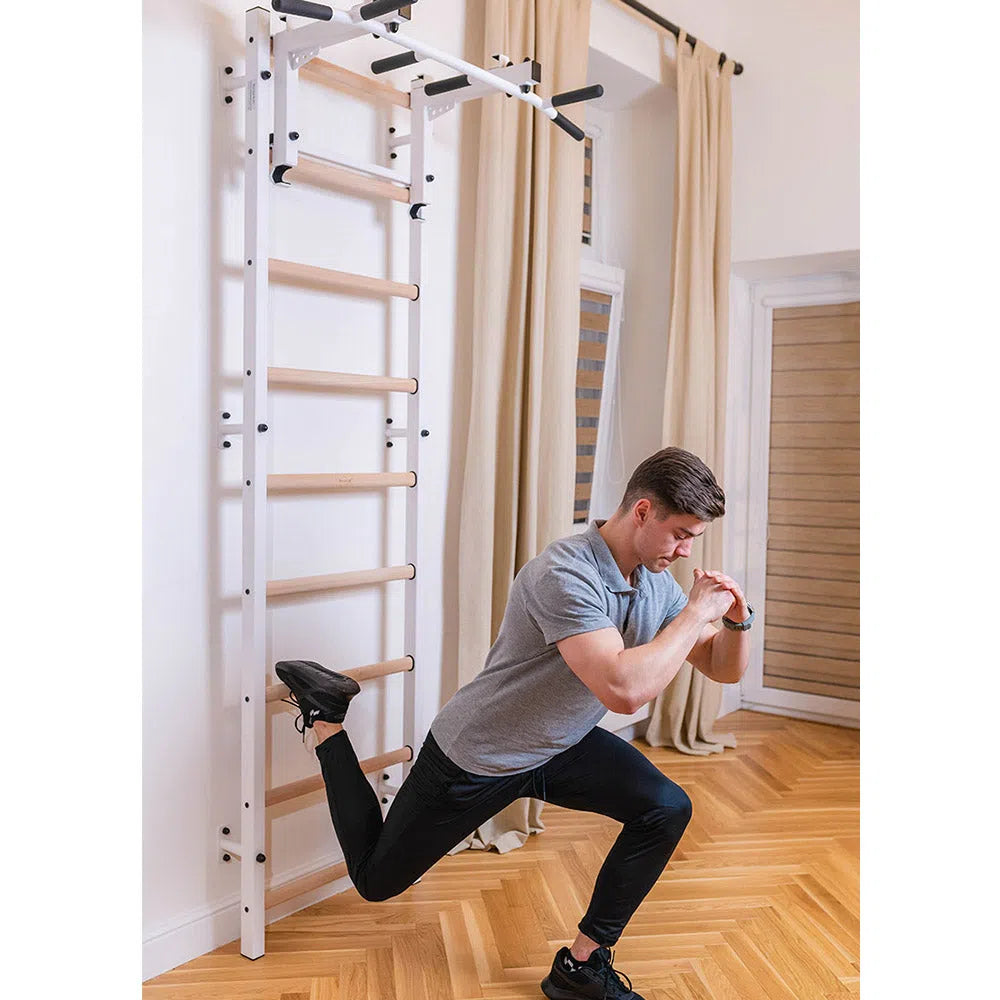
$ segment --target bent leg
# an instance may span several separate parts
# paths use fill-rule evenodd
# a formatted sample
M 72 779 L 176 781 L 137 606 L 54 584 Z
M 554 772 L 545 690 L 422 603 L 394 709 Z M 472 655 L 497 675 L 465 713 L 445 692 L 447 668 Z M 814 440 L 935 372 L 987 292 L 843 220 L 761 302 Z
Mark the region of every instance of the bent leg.
M 429 734 L 384 819 L 375 792 L 361 769 L 345 730 L 325 739 L 316 749 L 324 777 L 333 825 L 343 850 L 351 879 L 363 898 L 373 901 L 386 900 L 403 892 L 459 842 L 517 798 L 529 794 L 530 773 L 503 777 L 470 775 L 444 756 Z
M 544 800 L 563 807 L 606 815 L 624 824 L 598 875 L 588 910 L 577 926 L 583 934 L 602 945 L 614 946 L 636 909 L 659 878 L 691 818 L 691 802 L 684 790 L 661 773 L 637 748 L 597 726 L 582 741 L 551 759 L 539 770 Z

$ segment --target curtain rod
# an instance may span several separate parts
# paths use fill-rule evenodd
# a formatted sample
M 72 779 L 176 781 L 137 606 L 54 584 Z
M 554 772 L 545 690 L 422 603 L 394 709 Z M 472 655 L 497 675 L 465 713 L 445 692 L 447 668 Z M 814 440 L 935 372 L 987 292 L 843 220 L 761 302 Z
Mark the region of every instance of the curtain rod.
M 678 39 L 680 30 L 678 26 L 674 24 L 636 0 L 618 0 L 637 13 L 643 16 L 669 31 Z M 737 62 L 734 68 L 734 75 L 740 75 L 743 71 L 743 65 Z M 691 43 L 693 49 L 697 39 L 687 34 L 687 41 Z M 723 65 L 726 59 L 725 53 L 720 53 L 719 68 Z

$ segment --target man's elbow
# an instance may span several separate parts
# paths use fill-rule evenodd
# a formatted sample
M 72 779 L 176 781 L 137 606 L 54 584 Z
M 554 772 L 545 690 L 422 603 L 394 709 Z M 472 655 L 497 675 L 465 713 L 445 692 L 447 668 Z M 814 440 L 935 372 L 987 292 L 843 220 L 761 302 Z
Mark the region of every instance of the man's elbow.
M 612 685 L 603 701 L 610 711 L 624 715 L 631 715 L 641 707 L 646 701 L 640 700 L 638 694 L 630 689 L 626 683 L 622 682 Z

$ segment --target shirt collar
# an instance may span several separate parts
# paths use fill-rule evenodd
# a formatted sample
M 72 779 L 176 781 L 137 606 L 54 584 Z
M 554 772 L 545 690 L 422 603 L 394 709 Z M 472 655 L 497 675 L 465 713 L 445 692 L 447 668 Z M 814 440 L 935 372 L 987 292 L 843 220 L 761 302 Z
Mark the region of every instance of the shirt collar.
M 598 530 L 602 525 L 606 523 L 606 519 L 594 519 L 586 531 L 586 535 L 596 558 L 602 579 L 608 589 L 613 592 L 631 594 L 643 589 L 645 569 L 640 565 L 635 569 L 637 587 L 632 587 L 624 577 L 615 559 L 603 537 Z

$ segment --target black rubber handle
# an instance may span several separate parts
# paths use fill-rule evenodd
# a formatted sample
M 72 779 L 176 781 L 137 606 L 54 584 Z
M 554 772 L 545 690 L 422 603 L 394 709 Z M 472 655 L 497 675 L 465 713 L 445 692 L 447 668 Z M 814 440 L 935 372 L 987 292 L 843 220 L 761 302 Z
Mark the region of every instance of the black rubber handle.
M 413 51 L 408 51 L 403 53 L 373 61 L 371 64 L 371 71 L 375 74 L 379 74 L 383 73 L 417 63 L 419 59 Z
M 555 95 L 551 99 L 551 103 L 553 107 L 558 107 L 579 102 L 598 98 L 604 95 L 603 85 L 598 84 L 565 92 Z
M 410 4 L 416 2 L 416 0 L 372 0 L 374 1 L 361 8 L 359 12 L 362 19 L 367 20 L 381 16 L 390 13 Z
M 272 0 L 272 9 L 281 14 L 300 16 L 327 21 L 332 19 L 332 10 L 329 6 L 312 2 L 308 0 Z
M 429 83 L 425 85 L 424 89 L 426 96 L 433 96 L 462 88 L 471 85 L 466 74 L 460 75 Z
M 582 141 L 585 137 L 585 133 L 574 123 L 560 113 L 557 113 L 556 117 L 553 119 L 554 123 L 578 141 Z

